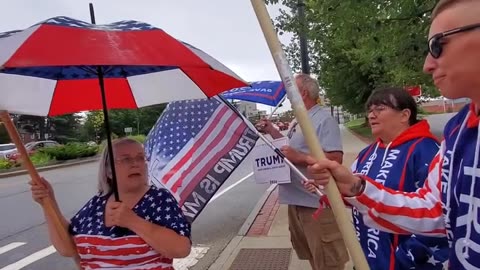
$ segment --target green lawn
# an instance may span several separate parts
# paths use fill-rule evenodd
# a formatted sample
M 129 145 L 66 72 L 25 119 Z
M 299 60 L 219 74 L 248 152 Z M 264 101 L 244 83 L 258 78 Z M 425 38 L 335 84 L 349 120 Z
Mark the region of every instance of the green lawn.
M 345 127 L 349 128 L 352 132 L 354 132 L 364 137 L 371 138 L 371 132 L 370 128 L 366 125 L 365 120 L 364 118 L 358 118 L 360 119 L 353 120 L 344 124 L 346 126 Z

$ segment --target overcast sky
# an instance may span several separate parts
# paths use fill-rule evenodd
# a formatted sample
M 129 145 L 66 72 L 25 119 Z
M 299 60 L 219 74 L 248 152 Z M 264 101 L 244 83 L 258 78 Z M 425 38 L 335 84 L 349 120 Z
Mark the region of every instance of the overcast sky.
M 89 1 L 81 0 L 16 0 L 12 1 L 0 0 L 0 32 L 26 28 L 38 22 L 54 16 L 66 16 L 90 22 L 88 3 L 94 3 L 97 24 L 109 23 L 127 19 L 131 19 L 146 22 L 164 30 L 172 36 L 198 47 L 223 63 L 247 81 L 268 80 L 280 80 L 278 74 L 253 10 L 250 0 L 136 0 L 93 0 Z M 271 16 L 275 17 L 278 13 L 278 7 L 268 7 Z M 261 105 L 261 109 L 269 111 L 271 107 Z M 282 37 L 281 42 L 288 42 L 288 37 Z M 290 108 L 288 101 L 283 110 Z

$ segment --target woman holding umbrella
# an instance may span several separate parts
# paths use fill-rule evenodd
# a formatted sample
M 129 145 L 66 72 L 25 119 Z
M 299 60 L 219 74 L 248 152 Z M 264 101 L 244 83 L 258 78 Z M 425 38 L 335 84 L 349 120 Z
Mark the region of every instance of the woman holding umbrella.
M 114 268 L 137 269 L 142 268 L 168 270 L 173 269 L 172 263 L 174 258 L 182 258 L 188 256 L 191 248 L 190 233 L 190 224 L 186 221 L 175 199 L 167 190 L 148 185 L 147 170 L 143 146 L 135 140 L 124 138 L 112 141 L 113 146 L 118 187 L 121 202 L 115 201 L 112 191 L 111 169 L 108 155 L 108 151 L 104 151 L 100 164 L 98 194 L 92 197 L 69 222 L 62 216 L 63 224 L 68 228 L 72 239 L 62 239 L 46 214 L 50 237 L 54 246 L 61 255 L 71 257 L 78 253 L 80 257 L 80 265 L 83 269 L 100 268 Z M 32 198 L 42 206 L 45 198 L 49 197 L 55 201 L 52 186 L 44 178 L 41 183 L 31 182 Z M 70 250 L 67 243 L 73 239 L 77 250 Z

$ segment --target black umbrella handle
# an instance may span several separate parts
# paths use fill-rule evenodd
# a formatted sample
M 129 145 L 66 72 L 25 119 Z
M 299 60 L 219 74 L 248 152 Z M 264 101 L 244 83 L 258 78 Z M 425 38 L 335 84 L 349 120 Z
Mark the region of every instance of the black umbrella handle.
M 107 141 L 107 148 L 110 164 L 111 169 L 112 177 L 111 187 L 116 201 L 120 201 L 118 189 L 116 173 L 115 166 L 115 159 L 113 153 L 113 149 L 111 137 L 111 130 L 109 121 L 108 110 L 105 91 L 104 80 L 104 76 L 103 69 L 100 65 L 97 68 L 97 76 L 98 76 L 102 99 L 102 103 L 104 119 Z M 91 23 L 96 24 L 94 11 L 93 4 L 89 3 L 90 14 L 91 18 Z

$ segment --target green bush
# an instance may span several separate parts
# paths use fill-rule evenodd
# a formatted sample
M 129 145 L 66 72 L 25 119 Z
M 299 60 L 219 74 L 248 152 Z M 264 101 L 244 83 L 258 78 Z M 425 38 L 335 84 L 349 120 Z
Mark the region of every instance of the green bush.
M 30 156 L 30 158 L 33 164 L 36 166 L 46 165 L 47 164 L 53 160 L 51 156 L 49 154 L 39 151 Z
M 0 170 L 4 170 L 9 169 L 13 167 L 13 164 L 7 160 L 2 159 L 1 161 L 0 159 Z
M 67 160 L 85 157 L 95 156 L 98 152 L 98 146 L 90 146 L 84 143 L 70 143 L 65 145 L 54 147 L 41 149 L 40 152 L 47 154 L 53 158 L 57 160 Z

